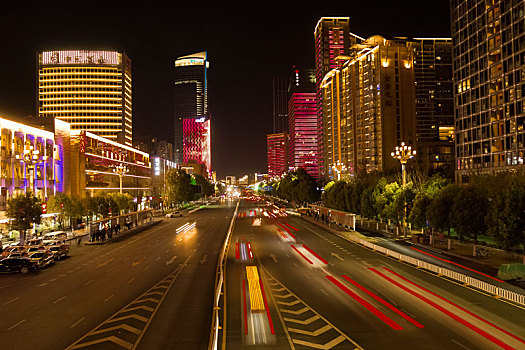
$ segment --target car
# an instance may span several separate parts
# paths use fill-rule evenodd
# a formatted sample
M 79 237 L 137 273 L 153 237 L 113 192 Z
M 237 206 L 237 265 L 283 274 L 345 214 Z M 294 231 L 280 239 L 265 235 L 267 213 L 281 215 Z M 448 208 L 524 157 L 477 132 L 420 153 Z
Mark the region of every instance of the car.
M 10 255 L 15 253 L 19 253 L 21 254 L 26 252 L 26 247 L 24 246 L 9 246 L 5 248 L 1 254 L 2 257 L 6 257 Z
M 54 245 L 49 247 L 48 250 L 52 252 L 55 260 L 59 260 L 64 258 L 68 256 L 69 250 L 69 245 L 61 244 L 59 245 Z
M 47 267 L 55 262 L 54 255 L 52 252 L 45 250 L 40 250 L 29 255 L 28 259 L 34 262 L 41 268 Z
M 29 246 L 27 250 L 27 252 L 28 254 L 35 253 L 35 252 L 45 250 L 45 247 L 43 245 L 40 245 L 36 246 Z
M 0 273 L 8 273 L 19 272 L 24 274 L 38 269 L 37 264 L 26 258 L 9 258 L 0 260 Z
M 166 217 L 170 218 L 177 217 L 182 217 L 183 215 L 184 214 L 180 211 L 176 211 L 166 214 Z

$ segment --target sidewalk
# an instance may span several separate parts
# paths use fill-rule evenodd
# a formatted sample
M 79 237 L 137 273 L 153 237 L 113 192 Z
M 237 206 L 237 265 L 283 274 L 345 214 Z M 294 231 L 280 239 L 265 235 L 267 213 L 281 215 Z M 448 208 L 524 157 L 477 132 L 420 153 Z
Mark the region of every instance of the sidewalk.
M 100 245 L 108 243 L 111 243 L 132 235 L 140 232 L 146 229 L 161 223 L 165 219 L 154 219 L 140 226 L 129 229 L 123 230 L 119 233 L 113 236 L 102 241 L 91 241 L 93 242 L 88 241 L 81 243 L 84 245 Z

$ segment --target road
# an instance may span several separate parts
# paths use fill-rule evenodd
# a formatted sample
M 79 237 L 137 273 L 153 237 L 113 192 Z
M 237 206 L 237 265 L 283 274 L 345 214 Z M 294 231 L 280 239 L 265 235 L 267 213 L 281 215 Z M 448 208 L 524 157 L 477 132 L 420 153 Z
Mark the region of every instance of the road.
M 3 349 L 119 349 L 126 348 L 149 349 L 207 349 L 210 329 L 215 275 L 219 251 L 231 220 L 234 208 L 233 202 L 221 205 L 212 205 L 180 218 L 166 218 L 160 223 L 142 232 L 105 245 L 87 246 L 72 249 L 70 257 L 47 269 L 26 275 L 0 275 L 0 336 Z M 176 230 L 188 222 L 196 222 L 195 228 L 178 234 Z
M 242 200 L 229 249 L 226 270 L 226 315 L 223 327 L 224 349 L 240 349 L 251 343 L 250 348 L 303 349 L 385 349 L 495 349 L 500 348 L 525 349 L 525 309 L 516 306 L 377 253 L 347 240 L 315 224 L 300 218 L 290 216 L 273 218 L 263 216 L 261 226 L 254 222 L 255 215 L 261 215 L 260 204 Z M 261 293 L 266 304 L 262 311 L 251 302 L 251 295 L 256 300 L 256 293 L 248 289 L 249 279 L 246 266 L 256 266 L 261 277 Z

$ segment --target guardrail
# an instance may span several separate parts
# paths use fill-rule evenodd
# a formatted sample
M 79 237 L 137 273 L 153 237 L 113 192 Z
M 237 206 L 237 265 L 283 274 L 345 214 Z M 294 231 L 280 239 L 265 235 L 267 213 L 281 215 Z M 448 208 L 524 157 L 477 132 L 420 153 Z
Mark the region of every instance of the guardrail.
M 525 295 L 514 292 L 477 279 L 446 268 L 435 265 L 404 254 L 399 253 L 381 246 L 372 243 L 347 233 L 343 235 L 343 237 L 373 250 L 394 258 L 398 260 L 406 262 L 410 264 L 462 283 L 462 284 L 469 285 L 491 294 L 496 297 L 505 299 L 521 305 L 525 305 Z
M 210 338 L 208 349 L 211 350 L 216 350 L 218 345 L 219 333 L 220 328 L 221 330 L 219 319 L 219 311 L 220 309 L 219 304 L 223 286 L 225 273 L 224 268 L 226 257 L 226 253 L 230 243 L 231 235 L 237 214 L 240 201 L 238 200 L 232 219 L 229 226 L 218 263 L 217 267 L 215 285 L 215 293 L 213 306 L 214 306 L 213 310 L 212 323 Z

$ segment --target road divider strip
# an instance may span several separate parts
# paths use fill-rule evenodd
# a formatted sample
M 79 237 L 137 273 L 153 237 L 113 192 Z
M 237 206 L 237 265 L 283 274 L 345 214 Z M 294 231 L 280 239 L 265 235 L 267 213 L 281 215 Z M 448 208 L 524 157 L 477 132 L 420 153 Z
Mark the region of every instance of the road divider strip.
M 377 301 L 384 305 L 392 311 L 396 313 L 414 325 L 419 328 L 426 328 L 422 324 L 417 321 L 383 299 L 361 285 L 346 275 L 341 276 L 349 282 L 370 296 Z
M 305 259 L 308 263 L 313 264 L 313 262 L 309 259 L 296 247 L 292 244 L 293 245 L 290 245 L 297 253 Z
M 242 282 L 243 294 L 243 307 L 244 325 L 244 332 L 246 336 L 248 334 L 248 330 L 247 311 L 246 292 L 246 290 L 245 281 L 243 278 Z
M 384 267 L 385 270 L 396 276 L 406 282 L 436 297 L 457 308 L 462 311 L 494 328 L 519 341 L 520 342 L 525 344 L 525 340 L 516 336 L 513 334 L 503 329 L 487 320 L 486 320 L 464 308 L 451 301 L 428 289 L 412 281 L 392 270 L 388 268 Z
M 438 304 L 430 300 L 424 296 L 407 287 L 387 276 L 381 272 L 374 268 L 368 268 L 373 272 L 392 284 L 407 292 L 431 306 L 475 332 L 482 336 L 493 343 L 502 348 L 508 350 L 514 349 L 513 347 L 507 344 L 481 329 L 459 316 L 455 314 Z
M 410 247 L 412 249 L 426 255 L 442 261 L 448 263 L 455 265 L 470 271 L 477 273 L 486 277 L 502 283 L 506 282 L 502 280 L 489 275 L 484 273 L 468 267 L 455 262 L 450 260 L 444 259 L 432 254 L 419 249 L 414 247 Z
M 266 313 L 268 320 L 271 333 L 273 336 L 275 333 L 273 323 L 269 309 L 267 300 L 263 284 L 262 279 L 259 279 L 259 283 L 263 298 Z
M 305 248 L 305 249 L 319 260 L 325 264 L 329 264 L 328 263 L 325 259 L 320 256 L 314 251 L 304 244 L 303 243 L 303 248 Z
M 395 330 L 400 330 L 404 329 L 403 327 L 394 321 L 375 307 L 362 298 L 347 287 L 334 277 L 328 275 L 327 278 L 344 292 L 358 302 L 368 310 L 388 325 Z

